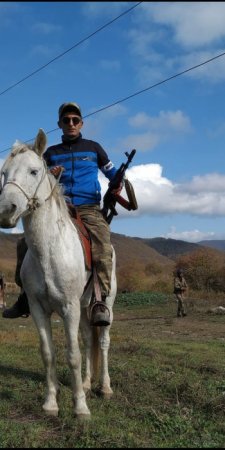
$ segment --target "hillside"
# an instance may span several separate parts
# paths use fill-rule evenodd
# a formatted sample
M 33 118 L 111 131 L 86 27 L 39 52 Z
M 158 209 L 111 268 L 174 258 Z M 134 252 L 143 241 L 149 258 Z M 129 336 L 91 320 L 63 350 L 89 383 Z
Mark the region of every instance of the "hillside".
M 115 249 L 117 257 L 117 266 L 120 267 L 124 265 L 128 262 L 134 261 L 134 260 L 142 262 L 143 264 L 147 264 L 154 261 L 156 263 L 170 269 L 174 265 L 172 261 L 168 258 L 149 246 L 145 241 L 145 239 L 137 239 L 125 236 L 120 234 L 112 233 L 112 243 Z
M 16 245 L 17 239 L 22 235 L 20 234 L 10 234 L 2 232 L 0 232 L 0 271 L 3 271 L 8 282 L 9 281 L 14 281 L 14 274 L 16 266 Z
M 137 237 L 133 238 L 144 243 L 148 246 L 155 250 L 160 254 L 164 256 L 173 260 L 174 260 L 179 256 L 198 249 L 201 248 L 201 245 L 180 240 L 177 240 L 169 238 L 163 238 L 159 237 L 153 238 L 140 238 Z
M 205 246 L 213 248 L 221 251 L 225 251 L 225 240 L 204 240 L 197 243 L 201 245 L 201 246 Z
M 117 260 L 117 269 L 126 268 L 125 266 L 134 262 L 140 264 L 144 267 L 148 264 L 153 262 L 162 267 L 162 270 L 167 273 L 171 273 L 173 269 L 174 265 L 173 261 L 162 255 L 145 243 L 143 239 L 137 240 L 133 238 L 118 234 L 112 233 L 111 237 L 113 246 L 115 248 Z M 14 273 L 16 265 L 16 243 L 21 234 L 8 234 L 0 231 L 0 270 L 4 272 L 11 282 L 14 280 Z
M 18 238 L 22 236 L 22 234 L 12 234 L 1 232 L 0 233 L 0 259 L 5 259 L 14 260 L 16 256 L 16 243 L 18 239 Z

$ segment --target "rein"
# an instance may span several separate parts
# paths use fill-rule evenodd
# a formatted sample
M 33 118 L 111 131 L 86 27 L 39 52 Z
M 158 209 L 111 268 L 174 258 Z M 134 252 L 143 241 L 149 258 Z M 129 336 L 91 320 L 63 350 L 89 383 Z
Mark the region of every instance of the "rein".
M 14 185 L 24 194 L 28 201 L 28 207 L 29 211 L 35 211 L 39 206 L 40 208 L 40 203 L 38 199 L 37 194 L 38 190 L 43 182 L 47 173 L 48 169 L 45 161 L 43 159 L 43 171 L 42 176 L 40 182 L 39 182 L 34 194 L 33 197 L 30 198 L 26 192 L 19 184 L 15 182 L 10 180 L 6 182 L 3 188 L 8 184 L 10 184 Z M 49 195 L 45 200 L 45 202 L 49 200 L 50 199 L 55 188 L 57 183 L 61 176 L 62 170 L 57 178 L 55 183 Z

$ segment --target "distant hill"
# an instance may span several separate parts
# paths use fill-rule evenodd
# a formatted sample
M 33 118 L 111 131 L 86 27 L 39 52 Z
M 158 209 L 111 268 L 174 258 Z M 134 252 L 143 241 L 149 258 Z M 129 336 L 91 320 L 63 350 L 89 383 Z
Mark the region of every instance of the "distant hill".
M 225 240 L 204 240 L 197 243 L 201 245 L 201 246 L 205 246 L 213 248 L 221 251 L 225 251 Z
M 129 264 L 135 261 L 144 265 L 154 262 L 161 266 L 164 272 L 170 273 L 173 270 L 174 264 L 172 260 L 162 255 L 145 243 L 144 239 L 136 240 L 136 239 L 119 234 L 111 233 L 111 240 L 116 252 L 117 264 L 117 269 L 126 268 L 126 264 Z M 0 232 L 0 271 L 5 272 L 12 282 L 14 279 L 14 275 L 16 264 L 16 245 L 18 238 L 22 236 L 22 234 L 11 234 Z
M 147 238 L 131 237 L 115 233 L 111 233 L 111 240 L 116 252 L 118 283 L 118 288 L 122 289 L 136 286 L 140 280 L 140 288 L 153 289 L 162 289 L 162 287 L 171 283 L 172 275 L 175 265 L 175 261 L 178 257 L 201 248 L 210 247 L 216 252 L 220 251 L 225 252 L 225 241 L 202 241 L 198 243 L 190 243 L 185 241 L 159 237 L 155 238 Z M 0 231 L 0 271 L 4 272 L 7 281 L 14 281 L 16 262 L 16 246 L 18 238 L 23 234 L 10 234 Z M 173 289 L 171 285 L 169 289 Z
M 6 258 L 7 259 L 15 259 L 16 255 L 16 245 L 18 238 L 22 236 L 22 234 L 12 234 L 1 232 L 0 233 L 0 259 Z
M 14 281 L 14 274 L 16 266 L 16 245 L 17 239 L 22 235 L 20 234 L 10 234 L 2 232 L 0 232 L 0 271 L 3 271 L 5 275 L 8 279 L 10 281 Z
M 156 250 L 157 252 L 166 257 L 174 260 L 175 259 L 179 256 L 198 249 L 202 246 L 201 245 L 180 240 L 177 240 L 169 238 L 163 238 L 159 237 L 153 238 L 141 238 L 135 237 L 135 239 L 139 241 L 140 240 L 147 245 L 152 248 Z
M 121 266 L 129 262 L 136 260 L 142 262 L 146 264 L 153 261 L 162 266 L 171 268 L 174 264 L 170 259 L 164 256 L 154 249 L 147 244 L 145 239 L 138 239 L 125 236 L 120 234 L 112 233 L 111 236 L 112 243 L 115 249 L 117 257 L 117 266 Z
M 205 246 L 216 249 L 216 250 L 225 251 L 225 240 L 206 240 L 195 243 L 190 243 L 185 241 L 159 237 L 153 238 L 147 238 L 131 237 L 115 233 L 111 233 L 111 240 L 116 252 L 117 260 L 117 267 L 120 268 L 133 261 L 139 262 L 145 265 L 151 262 L 155 262 L 170 271 L 174 265 L 174 260 L 181 255 L 194 251 Z M 4 268 L 12 272 L 15 270 L 16 260 L 16 243 L 18 239 L 23 234 L 9 234 L 4 232 L 0 232 L 0 270 L 4 270 Z

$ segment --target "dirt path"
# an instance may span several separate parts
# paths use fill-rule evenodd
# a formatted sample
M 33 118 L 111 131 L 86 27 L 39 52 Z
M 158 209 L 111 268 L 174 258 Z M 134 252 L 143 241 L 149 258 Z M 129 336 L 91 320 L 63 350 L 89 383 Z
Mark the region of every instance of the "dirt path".
M 207 312 L 208 308 L 206 307 L 201 311 L 196 311 L 194 308 L 189 310 L 187 316 L 183 318 L 177 318 L 175 308 L 169 309 L 168 307 L 163 310 L 163 307 L 150 307 L 145 309 L 144 314 L 142 308 L 137 315 L 137 310 L 133 311 L 132 310 L 120 311 L 115 312 L 114 319 L 115 322 L 119 322 L 121 327 L 134 327 L 138 326 L 141 332 L 146 332 L 149 337 L 152 336 L 162 338 L 168 336 L 175 339 L 179 336 L 188 340 L 203 341 L 214 339 L 222 341 L 221 342 L 225 341 L 225 315 L 221 315 L 211 314 Z

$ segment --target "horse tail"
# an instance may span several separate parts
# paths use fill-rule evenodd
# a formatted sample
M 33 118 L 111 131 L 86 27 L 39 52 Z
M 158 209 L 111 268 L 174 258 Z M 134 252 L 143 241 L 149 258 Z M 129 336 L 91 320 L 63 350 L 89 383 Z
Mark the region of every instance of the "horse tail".
M 92 354 L 93 372 L 93 376 L 96 381 L 98 379 L 100 362 L 100 352 L 99 337 L 100 331 L 99 327 L 95 327 L 97 326 L 93 327 L 92 326 L 93 345 L 92 350 Z

